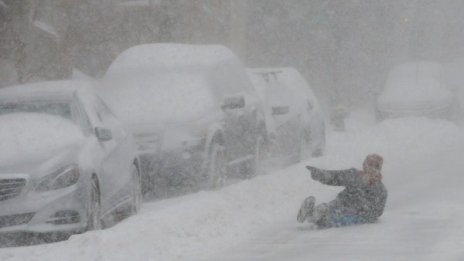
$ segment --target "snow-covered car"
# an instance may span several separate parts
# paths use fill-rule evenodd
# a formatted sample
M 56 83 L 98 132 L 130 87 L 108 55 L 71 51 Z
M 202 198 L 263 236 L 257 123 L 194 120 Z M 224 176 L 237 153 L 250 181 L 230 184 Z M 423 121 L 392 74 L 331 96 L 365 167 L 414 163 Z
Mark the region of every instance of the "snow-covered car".
M 218 45 L 150 44 L 131 47 L 119 55 L 109 68 L 103 80 L 101 95 L 128 127 L 132 129 L 139 146 L 140 157 L 144 167 L 145 191 L 152 192 L 156 196 L 163 196 L 169 193 L 183 192 L 186 187 L 187 191 L 221 186 L 227 177 L 240 178 L 252 176 L 260 170 L 260 153 L 265 143 L 264 116 L 263 108 L 247 74 L 246 70 L 236 56 L 226 47 Z
M 132 136 L 127 134 L 118 120 L 101 100 L 94 93 L 89 83 L 73 81 L 56 81 L 14 86 L 0 89 L 0 233 L 12 232 L 53 233 L 73 234 L 100 228 L 108 221 L 113 221 L 113 214 L 134 213 L 139 209 L 141 201 L 141 190 L 136 149 Z
M 254 68 L 248 70 L 254 86 L 265 106 L 266 127 L 270 143 L 269 150 L 271 158 L 281 158 L 286 156 L 294 161 L 298 161 L 303 158 L 322 155 L 325 147 L 325 126 L 324 119 L 317 100 L 312 90 L 305 79 L 296 69 L 287 67 L 288 68 Z
M 384 90 L 378 97 L 376 103 L 376 116 L 379 121 L 388 118 L 423 116 L 434 118 L 454 119 L 457 107 L 457 101 L 447 87 L 443 78 L 443 69 L 440 64 L 433 62 L 410 62 L 398 66 L 392 69 L 388 77 Z

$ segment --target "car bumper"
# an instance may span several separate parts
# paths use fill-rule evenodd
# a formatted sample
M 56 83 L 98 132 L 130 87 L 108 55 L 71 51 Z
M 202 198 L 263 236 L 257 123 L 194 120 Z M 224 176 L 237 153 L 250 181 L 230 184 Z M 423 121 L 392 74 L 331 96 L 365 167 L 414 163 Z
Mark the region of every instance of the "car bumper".
M 86 215 L 86 209 L 82 199 L 82 192 L 77 185 L 62 189 L 38 193 L 31 190 L 11 199 L 0 201 L 0 233 L 27 232 L 35 233 L 64 232 L 77 233 L 85 230 L 87 220 Z
M 428 108 L 420 110 L 405 109 L 401 110 L 389 109 L 377 109 L 376 115 L 379 120 L 391 118 L 412 117 L 422 117 L 437 118 L 448 119 L 452 118 L 453 109 L 450 105 L 445 107 L 435 108 Z

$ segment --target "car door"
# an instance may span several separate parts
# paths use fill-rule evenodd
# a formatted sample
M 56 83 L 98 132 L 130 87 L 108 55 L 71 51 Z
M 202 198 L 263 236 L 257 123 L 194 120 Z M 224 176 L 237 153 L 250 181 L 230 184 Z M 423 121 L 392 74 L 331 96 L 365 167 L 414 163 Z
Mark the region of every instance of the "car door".
M 230 161 L 241 161 L 250 156 L 253 150 L 254 142 L 256 134 L 255 125 L 255 115 L 253 115 L 253 110 L 249 95 L 243 92 L 240 92 L 233 95 L 225 96 L 223 100 L 224 122 L 224 129 L 226 140 L 226 145 L 227 155 Z
M 299 151 L 299 149 L 302 125 L 302 112 L 299 103 L 300 98 L 281 80 L 281 72 L 267 81 L 266 98 L 270 106 L 272 118 L 275 124 L 275 133 L 273 143 L 273 149 L 277 156 L 288 156 L 293 155 Z
M 95 97 L 93 105 L 100 126 L 96 126 L 96 128 L 103 128 L 111 132 L 111 139 L 106 141 L 101 141 L 100 145 L 105 152 L 105 156 L 101 163 L 100 172 L 103 181 L 100 184 L 101 193 L 105 195 L 101 200 L 102 207 L 107 210 L 111 210 L 123 202 L 130 199 L 131 178 L 130 173 L 130 168 L 134 159 L 131 157 L 133 148 L 130 146 L 129 137 L 116 117 L 112 112 L 100 98 Z
M 225 140 L 225 153 L 230 167 L 234 168 L 239 166 L 254 159 L 254 152 L 257 140 L 258 118 L 264 119 L 262 111 L 256 106 L 258 100 L 257 96 L 254 92 L 251 82 L 243 68 L 235 62 L 216 66 L 211 81 L 211 88 L 223 112 L 223 129 Z

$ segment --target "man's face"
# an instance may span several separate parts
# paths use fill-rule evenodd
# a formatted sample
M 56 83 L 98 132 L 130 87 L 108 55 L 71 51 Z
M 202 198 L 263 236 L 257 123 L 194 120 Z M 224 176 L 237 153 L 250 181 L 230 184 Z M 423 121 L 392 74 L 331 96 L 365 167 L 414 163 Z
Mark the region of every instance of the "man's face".
M 367 174 L 374 175 L 379 173 L 381 167 L 379 162 L 366 159 L 363 164 L 363 169 Z

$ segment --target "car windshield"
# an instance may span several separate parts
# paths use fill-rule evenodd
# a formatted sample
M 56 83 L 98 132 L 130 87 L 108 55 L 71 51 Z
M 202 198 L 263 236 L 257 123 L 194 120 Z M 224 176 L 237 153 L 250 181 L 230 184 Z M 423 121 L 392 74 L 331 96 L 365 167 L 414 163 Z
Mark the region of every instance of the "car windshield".
M 62 117 L 69 120 L 73 120 L 71 109 L 71 105 L 69 101 L 62 101 L 38 100 L 34 101 L 28 100 L 23 101 L 5 102 L 0 102 L 0 115 L 15 113 L 35 113 L 48 114 Z

